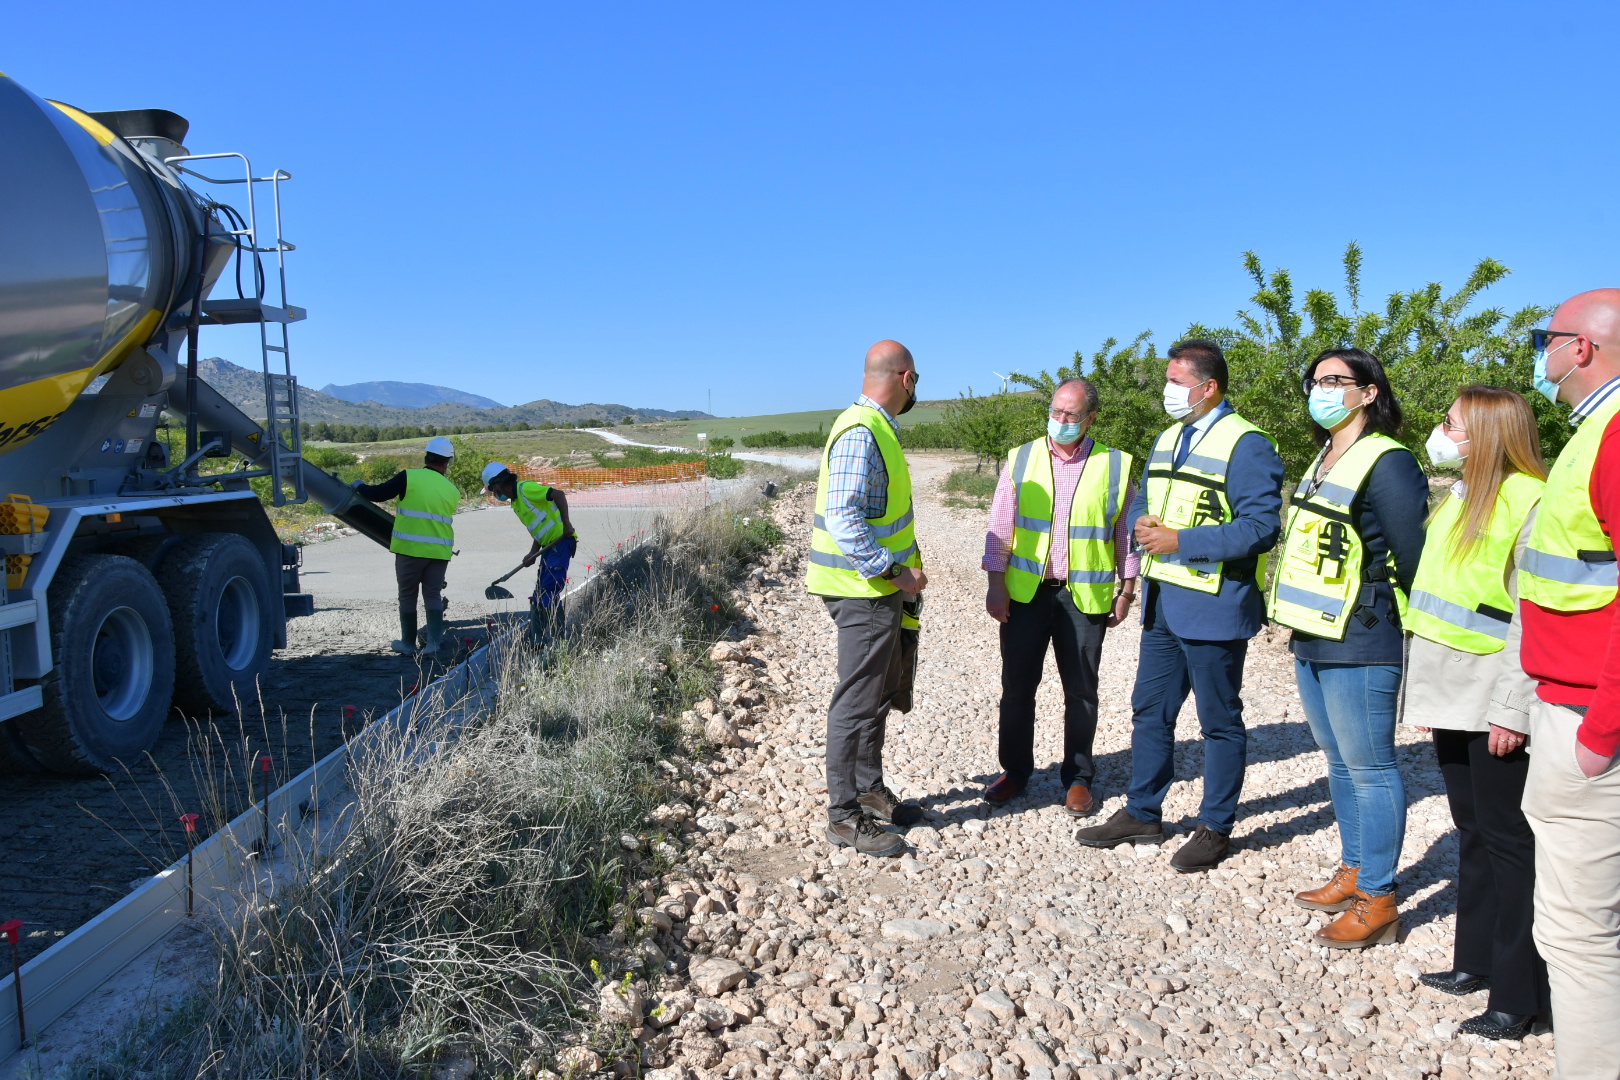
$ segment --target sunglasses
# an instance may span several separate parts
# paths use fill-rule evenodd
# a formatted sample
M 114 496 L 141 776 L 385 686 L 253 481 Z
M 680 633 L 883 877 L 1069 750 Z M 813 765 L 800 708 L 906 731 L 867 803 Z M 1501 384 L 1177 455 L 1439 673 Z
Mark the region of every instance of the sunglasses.
M 1530 339 L 1534 350 L 1538 352 L 1546 350 L 1552 339 L 1562 337 L 1580 337 L 1580 333 L 1552 331 L 1547 329 L 1535 329 L 1530 331 Z

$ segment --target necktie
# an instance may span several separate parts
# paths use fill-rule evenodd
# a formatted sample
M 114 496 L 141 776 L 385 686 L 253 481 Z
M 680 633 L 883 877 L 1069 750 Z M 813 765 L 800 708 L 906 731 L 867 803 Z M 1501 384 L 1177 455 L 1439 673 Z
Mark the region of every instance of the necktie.
M 1189 424 L 1185 426 L 1173 464 L 1174 468 L 1180 468 L 1188 456 L 1193 435 L 1195 430 L 1193 425 Z

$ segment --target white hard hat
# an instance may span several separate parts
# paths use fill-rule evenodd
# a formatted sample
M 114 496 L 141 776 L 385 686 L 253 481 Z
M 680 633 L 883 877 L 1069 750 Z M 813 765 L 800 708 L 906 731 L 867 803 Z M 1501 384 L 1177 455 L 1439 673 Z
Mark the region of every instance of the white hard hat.
M 491 461 L 483 468 L 481 476 L 486 492 L 490 482 L 495 478 L 508 471 L 508 467 L 503 463 L 496 461 Z
M 425 448 L 425 452 L 447 458 L 453 458 L 455 453 L 454 445 L 449 438 L 442 436 L 435 436 L 428 441 Z

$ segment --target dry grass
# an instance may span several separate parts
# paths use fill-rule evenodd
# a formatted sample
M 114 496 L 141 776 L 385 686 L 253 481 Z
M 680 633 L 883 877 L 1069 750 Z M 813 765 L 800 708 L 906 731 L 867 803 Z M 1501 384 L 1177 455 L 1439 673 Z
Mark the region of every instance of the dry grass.
M 451 1058 L 475 1062 L 479 1076 L 502 1076 L 547 1062 L 584 1021 L 583 1004 L 595 981 L 584 970 L 624 935 L 628 894 L 671 853 L 645 826 L 646 811 L 667 797 L 665 760 L 681 753 L 670 717 L 713 685 L 704 647 L 729 621 L 727 582 L 776 537 L 768 522 L 736 507 L 719 507 L 670 524 L 659 539 L 606 571 L 588 599 L 572 601 L 567 638 L 542 655 L 515 641 L 502 643 L 495 703 L 460 702 L 352 756 L 350 803 L 327 824 L 328 842 L 293 853 L 303 872 L 265 899 L 246 894 L 212 921 L 220 962 L 217 975 L 159 1024 L 138 1024 L 103 1059 L 73 1069 L 81 1078 L 420 1077 Z M 627 833 L 643 841 L 634 852 L 620 841 Z

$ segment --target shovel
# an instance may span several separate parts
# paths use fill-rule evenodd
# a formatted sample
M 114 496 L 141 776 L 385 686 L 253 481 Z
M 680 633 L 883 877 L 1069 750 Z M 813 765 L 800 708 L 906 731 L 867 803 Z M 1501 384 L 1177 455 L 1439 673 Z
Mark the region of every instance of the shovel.
M 525 568 L 521 564 L 490 584 L 485 591 L 485 597 L 489 600 L 505 600 L 513 598 L 513 594 L 499 583 L 510 578 Z

